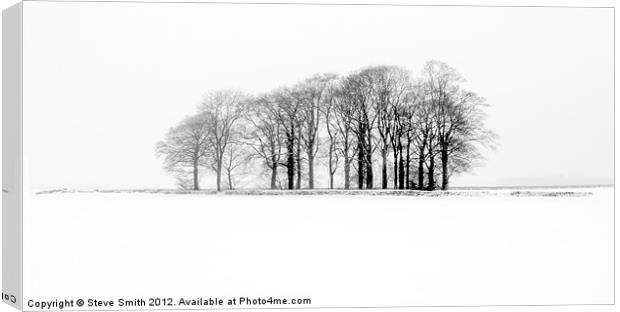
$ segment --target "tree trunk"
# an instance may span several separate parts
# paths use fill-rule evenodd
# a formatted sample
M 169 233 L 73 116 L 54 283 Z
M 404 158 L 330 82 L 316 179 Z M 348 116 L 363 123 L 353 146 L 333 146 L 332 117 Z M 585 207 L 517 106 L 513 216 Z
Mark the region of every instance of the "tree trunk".
M 330 145 L 328 157 L 328 161 L 329 179 L 329 189 L 333 189 L 334 172 L 333 169 L 333 145 L 332 141 L 330 141 Z
M 364 170 L 365 166 L 364 164 L 365 160 L 365 156 L 364 154 L 365 150 L 363 145 L 363 138 L 358 144 L 358 189 L 363 189 L 364 183 Z
M 393 176 L 393 188 L 396 189 L 398 188 L 398 154 L 397 149 L 393 147 L 393 171 L 394 171 Z
M 288 189 L 294 189 L 295 167 L 294 143 L 294 126 L 291 126 L 291 135 L 288 136 L 287 141 L 287 175 Z
M 270 188 L 272 189 L 276 189 L 277 171 L 277 162 L 274 160 L 273 159 L 274 157 L 272 158 L 272 171 L 270 184 Z
M 344 170 L 344 186 L 346 190 L 350 189 L 350 166 L 351 160 L 348 155 L 345 155 Z
M 382 154 L 381 152 L 382 162 L 382 183 L 381 188 L 383 189 L 387 189 L 388 180 L 387 177 L 387 150 L 386 148 L 382 148 Z
M 366 188 L 368 189 L 372 189 L 373 187 L 373 183 L 374 179 L 373 177 L 372 158 L 372 153 L 368 152 L 367 151 L 366 169 Z
M 198 170 L 198 161 L 196 158 L 193 163 L 193 188 L 194 190 L 198 190 L 200 189 L 199 185 Z
M 441 152 L 442 172 L 442 190 L 447 190 L 448 188 L 449 183 L 448 162 L 448 152 L 446 148 L 442 148 Z
M 407 189 L 411 189 L 412 188 L 410 176 L 411 159 L 410 158 L 410 149 L 411 141 L 409 138 L 408 141 L 406 150 L 405 175 L 406 183 L 406 187 Z
M 424 190 L 424 150 L 425 149 L 421 148 L 419 153 L 418 168 L 418 189 L 422 190 L 423 188 Z
M 398 189 L 404 189 L 404 185 L 405 181 L 404 182 L 405 177 L 404 172 L 404 166 L 403 151 L 403 147 L 399 140 L 398 148 L 399 154 L 399 169 L 398 173 L 399 177 L 398 179 L 399 185 Z
M 433 154 L 432 156 L 432 150 L 433 149 L 429 150 L 429 158 L 430 156 L 428 175 L 428 190 L 431 191 L 435 189 L 434 166 L 435 168 L 435 158 Z
M 372 156 L 373 152 L 372 147 L 372 143 L 371 128 L 367 126 L 367 141 L 366 148 L 367 146 L 366 157 L 366 188 L 371 190 L 374 186 L 374 178 L 372 164 Z
M 232 175 L 232 171 L 227 169 L 227 173 L 228 179 L 229 189 L 232 190 L 233 190 Z
M 314 131 L 315 123 L 315 117 L 315 108 L 313 103 L 313 107 L 310 111 L 310 119 L 308 122 L 308 139 L 306 149 L 307 149 L 308 169 L 308 189 L 314 189 L 314 168 L 313 164 L 314 160 L 314 143 L 318 136 Z
M 314 165 L 313 167 L 314 156 L 312 152 L 309 152 L 308 155 L 308 180 L 309 178 L 308 187 L 309 189 L 313 189 L 314 187 Z
M 288 189 L 294 189 L 294 176 L 295 172 L 294 163 L 294 157 L 291 155 L 288 156 L 287 167 L 287 175 Z
M 297 172 L 296 189 L 300 189 L 301 187 L 301 146 L 300 139 L 298 139 L 297 147 L 296 152 L 296 160 Z
M 221 163 L 218 162 L 217 166 L 216 175 L 216 183 L 218 193 L 220 190 L 221 192 L 221 176 L 222 168 Z

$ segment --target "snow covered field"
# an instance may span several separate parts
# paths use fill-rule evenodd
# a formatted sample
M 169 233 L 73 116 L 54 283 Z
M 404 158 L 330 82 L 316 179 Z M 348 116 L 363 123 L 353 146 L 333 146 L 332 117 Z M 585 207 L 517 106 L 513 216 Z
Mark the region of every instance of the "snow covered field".
M 431 197 L 458 196 L 542 196 L 548 197 L 581 196 L 591 196 L 593 187 L 539 187 L 535 188 L 515 187 L 509 188 L 458 188 L 445 191 L 430 191 L 410 190 L 388 189 L 361 189 L 300 189 L 289 190 L 285 189 L 239 189 L 229 190 L 225 189 L 220 191 L 213 189 L 205 189 L 197 191 L 191 190 L 167 189 L 56 189 L 35 191 L 37 195 L 52 194 L 67 194 L 84 193 L 149 194 L 224 195 L 284 196 L 299 195 L 333 195 L 394 196 Z
M 593 188 L 456 190 L 442 196 L 376 196 L 339 194 L 327 196 L 205 196 L 201 194 L 131 193 L 102 192 L 34 194 L 25 198 L 24 262 L 25 297 L 39 300 L 72 297 L 111 299 L 134 297 L 251 297 L 312 298 L 312 307 L 374 306 L 613 303 L 613 187 Z

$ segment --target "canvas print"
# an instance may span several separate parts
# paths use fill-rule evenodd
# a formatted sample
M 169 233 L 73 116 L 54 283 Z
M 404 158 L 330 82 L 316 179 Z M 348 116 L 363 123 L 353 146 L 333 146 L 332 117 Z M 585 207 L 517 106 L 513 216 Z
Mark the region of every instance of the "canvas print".
M 23 17 L 24 211 L 24 281 L 24 306 L 37 311 L 70 299 L 84 299 L 82 309 L 114 309 L 135 308 L 224 308 L 289 307 L 294 304 L 308 308 L 341 307 L 613 304 L 614 131 L 614 8 L 384 5 L 25 1 Z

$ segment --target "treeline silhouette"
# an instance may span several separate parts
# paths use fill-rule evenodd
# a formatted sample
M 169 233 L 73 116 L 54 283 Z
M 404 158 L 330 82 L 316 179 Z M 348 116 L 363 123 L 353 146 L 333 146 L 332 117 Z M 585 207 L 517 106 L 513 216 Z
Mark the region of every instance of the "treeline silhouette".
M 493 146 L 496 135 L 485 127 L 485 100 L 475 93 L 462 88 L 463 79 L 455 69 L 440 61 L 429 61 L 424 66 L 420 77 L 415 78 L 408 69 L 398 66 L 370 66 L 343 76 L 335 74 L 317 74 L 292 86 L 287 86 L 256 95 L 250 95 L 238 90 L 217 90 L 206 95 L 195 114 L 186 118 L 168 132 L 163 140 L 157 143 L 156 153 L 164 159 L 165 169 L 175 176 L 180 188 L 200 190 L 200 175 L 206 169 L 215 173 L 217 190 L 224 188 L 233 189 L 241 178 L 258 167 L 267 175 L 263 187 L 293 189 L 314 188 L 317 165 L 328 175 L 328 188 L 363 189 L 383 188 L 433 190 L 438 188 L 447 189 L 452 175 L 468 171 L 481 162 L 480 148 Z M 336 186 L 336 176 L 342 183 Z

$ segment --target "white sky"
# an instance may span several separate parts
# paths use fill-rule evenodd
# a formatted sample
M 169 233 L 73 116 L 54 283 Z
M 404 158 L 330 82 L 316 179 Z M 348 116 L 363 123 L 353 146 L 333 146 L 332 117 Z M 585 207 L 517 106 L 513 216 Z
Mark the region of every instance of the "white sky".
M 472 174 L 453 178 L 452 185 L 523 185 L 613 183 L 613 11 L 609 9 L 351 6 L 93 3 L 24 2 L 24 78 L 25 148 L 28 177 L 33 187 L 121 188 L 174 187 L 173 179 L 162 170 L 162 161 L 154 156 L 154 146 L 174 124 L 193 111 L 204 93 L 217 88 L 239 88 L 256 93 L 294 82 L 318 72 L 346 73 L 357 68 L 374 64 L 394 64 L 409 67 L 417 74 L 426 60 L 439 59 L 454 67 L 468 80 L 467 87 L 486 98 L 490 104 L 488 126 L 500 136 L 498 150 L 485 153 L 488 162 Z

